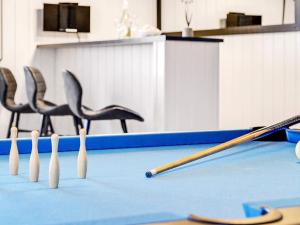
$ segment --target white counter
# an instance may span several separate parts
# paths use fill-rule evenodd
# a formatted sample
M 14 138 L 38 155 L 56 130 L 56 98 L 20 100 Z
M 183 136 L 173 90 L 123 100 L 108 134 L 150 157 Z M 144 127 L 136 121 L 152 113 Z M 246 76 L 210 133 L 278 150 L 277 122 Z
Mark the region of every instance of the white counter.
M 33 64 L 42 70 L 45 76 L 49 91 L 48 98 L 56 102 L 65 103 L 64 89 L 62 77 L 62 70 L 67 69 L 75 73 L 83 86 L 84 94 L 83 104 L 96 109 L 112 104 L 120 104 L 139 112 L 145 119 L 144 123 L 129 121 L 128 126 L 130 132 L 178 131 L 187 130 L 215 129 L 219 128 L 219 45 L 220 39 L 206 39 L 196 38 L 188 39 L 160 36 L 147 38 L 76 43 L 42 44 L 38 45 Z M 92 123 L 92 133 L 117 133 L 121 131 L 119 121 L 101 121 Z M 73 130 L 72 122 L 61 123 L 59 119 L 55 121 L 55 126 L 64 131 L 68 130 L 70 134 Z

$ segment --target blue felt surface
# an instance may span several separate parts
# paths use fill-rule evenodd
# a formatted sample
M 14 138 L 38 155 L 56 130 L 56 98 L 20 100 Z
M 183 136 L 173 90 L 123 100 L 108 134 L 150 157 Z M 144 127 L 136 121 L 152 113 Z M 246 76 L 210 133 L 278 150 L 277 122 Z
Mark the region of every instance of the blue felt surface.
M 223 217 L 228 218 L 245 216 L 241 205 L 245 202 L 257 202 L 265 199 L 274 200 L 280 198 L 284 199 L 299 197 L 300 179 L 298 179 L 300 172 L 300 165 L 294 154 L 295 144 L 284 142 L 275 143 L 267 142 L 251 142 L 233 148 L 229 150 L 171 171 L 150 179 L 144 177 L 145 171 L 152 168 L 209 147 L 211 144 L 187 146 L 178 146 L 92 151 L 88 151 L 88 180 L 81 180 L 76 178 L 76 160 L 77 152 L 60 152 L 61 177 L 59 190 L 49 190 L 47 181 L 49 153 L 40 154 L 41 162 L 41 175 L 39 183 L 28 183 L 28 163 L 29 155 L 25 154 L 20 156 L 20 177 L 8 177 L 8 155 L 0 156 L 0 216 L 2 224 L 45 224 L 49 225 L 58 224 L 114 224 L 134 224 L 182 218 L 192 213 L 210 217 Z

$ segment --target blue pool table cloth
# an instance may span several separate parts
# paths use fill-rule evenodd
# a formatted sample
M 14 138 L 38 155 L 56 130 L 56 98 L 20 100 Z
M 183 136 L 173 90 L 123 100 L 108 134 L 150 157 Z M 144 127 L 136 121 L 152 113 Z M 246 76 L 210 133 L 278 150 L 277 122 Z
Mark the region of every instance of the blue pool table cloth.
M 0 141 L 0 211 L 1 224 L 24 224 L 67 225 L 71 224 L 88 225 L 102 225 L 137 224 L 186 218 L 191 213 L 208 217 L 227 218 L 246 217 L 242 207 L 245 202 L 259 202 L 280 199 L 300 198 L 300 165 L 294 153 L 295 143 L 285 142 L 250 142 L 162 174 L 150 179 L 145 178 L 145 172 L 152 168 L 197 152 L 248 132 L 248 130 L 235 131 L 199 132 L 164 134 L 100 136 L 92 136 L 87 138 L 88 154 L 88 174 L 86 180 L 78 179 L 76 173 L 77 149 L 79 145 L 78 137 L 61 138 L 59 152 L 60 166 L 60 183 L 58 189 L 48 189 L 48 168 L 50 156 L 50 138 L 44 138 L 40 140 L 40 156 L 41 166 L 39 183 L 31 183 L 28 178 L 30 143 L 29 139 L 19 140 L 18 145 L 21 153 L 20 162 L 19 176 L 13 177 L 8 175 L 8 164 L 9 140 Z

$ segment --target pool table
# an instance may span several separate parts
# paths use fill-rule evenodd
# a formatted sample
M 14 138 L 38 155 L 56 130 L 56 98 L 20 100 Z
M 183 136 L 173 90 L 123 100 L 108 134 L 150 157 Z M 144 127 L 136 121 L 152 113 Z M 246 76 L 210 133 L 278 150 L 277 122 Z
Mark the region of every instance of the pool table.
M 92 224 L 110 225 L 129 224 L 147 224 L 186 219 L 188 215 L 193 214 L 214 218 L 242 218 L 246 216 L 260 216 L 259 205 L 267 205 L 271 207 L 292 207 L 300 205 L 300 164 L 294 153 L 295 143 L 287 141 L 256 141 L 248 142 L 203 159 L 158 175 L 150 179 L 145 177 L 145 172 L 148 170 L 250 132 L 250 129 L 221 131 L 162 133 L 88 136 L 86 144 L 88 151 L 88 172 L 86 180 L 77 178 L 76 171 L 77 154 L 79 147 L 79 137 L 60 137 L 59 146 L 60 174 L 59 189 L 48 189 L 48 170 L 51 148 L 50 138 L 39 138 L 39 149 L 41 166 L 40 171 L 40 178 L 38 183 L 31 183 L 28 178 L 29 160 L 31 148 L 31 139 L 18 139 L 18 146 L 20 157 L 19 176 L 8 176 L 8 157 L 10 146 L 10 140 L 0 140 L 0 212 L 1 224 L 31 224 L 64 225 L 77 224 L 81 225 Z M 278 201 L 282 202 L 286 199 L 285 203 L 279 204 Z

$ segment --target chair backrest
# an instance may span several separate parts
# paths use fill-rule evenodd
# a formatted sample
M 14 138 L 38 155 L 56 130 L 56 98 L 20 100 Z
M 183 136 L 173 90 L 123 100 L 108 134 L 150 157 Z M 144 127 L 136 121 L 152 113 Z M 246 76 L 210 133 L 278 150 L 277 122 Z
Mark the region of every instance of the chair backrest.
M 63 72 L 64 84 L 65 88 L 65 92 L 68 104 L 71 110 L 76 116 L 81 117 L 83 114 L 81 107 L 82 107 L 82 92 L 83 94 L 82 88 L 80 83 L 76 77 L 73 73 L 67 70 Z
M 11 71 L 7 68 L 1 67 L 0 70 L 0 100 L 2 104 L 5 108 L 10 105 L 15 105 L 15 103 L 14 99 L 17 88 L 17 84 L 15 79 Z
M 39 100 L 41 102 L 45 101 L 44 100 L 44 98 L 46 90 L 46 84 L 44 78 L 42 74 L 38 69 L 33 67 L 25 66 L 24 68 L 26 84 L 26 89 L 28 100 L 30 105 L 34 110 L 38 111 Z

